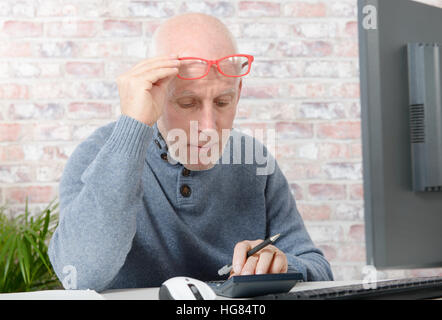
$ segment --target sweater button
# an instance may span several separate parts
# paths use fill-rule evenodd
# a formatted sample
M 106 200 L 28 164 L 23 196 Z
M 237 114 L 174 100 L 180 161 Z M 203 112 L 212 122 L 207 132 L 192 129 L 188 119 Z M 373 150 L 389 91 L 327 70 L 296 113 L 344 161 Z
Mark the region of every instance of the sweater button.
M 163 153 L 159 156 L 165 161 L 168 161 L 168 158 L 167 153 Z
M 186 177 L 190 176 L 191 171 L 186 168 L 183 168 L 182 172 L 182 176 Z
M 180 189 L 180 194 L 181 192 L 182 196 L 186 197 L 190 197 L 191 193 L 191 189 L 187 184 L 183 184 Z

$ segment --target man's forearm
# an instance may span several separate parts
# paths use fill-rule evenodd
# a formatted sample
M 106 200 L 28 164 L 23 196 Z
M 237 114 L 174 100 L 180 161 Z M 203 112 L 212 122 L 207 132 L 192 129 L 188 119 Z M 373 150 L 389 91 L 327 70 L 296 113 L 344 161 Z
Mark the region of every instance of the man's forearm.
M 63 269 L 67 266 L 74 267 L 76 274 L 76 289 L 90 288 L 101 292 L 111 282 L 122 266 L 131 247 L 132 241 L 136 231 L 136 213 L 142 210 L 142 191 L 141 180 L 146 150 L 152 134 L 151 128 L 129 117 L 121 116 L 117 122 L 111 135 L 99 150 L 94 160 L 87 166 L 86 170 L 77 168 L 80 158 L 72 159 L 72 163 L 67 165 L 60 186 L 60 223 L 51 241 L 49 251 L 51 261 L 60 280 L 64 278 Z M 72 155 L 81 157 L 80 153 L 97 152 L 95 143 L 92 139 L 81 146 L 78 155 Z

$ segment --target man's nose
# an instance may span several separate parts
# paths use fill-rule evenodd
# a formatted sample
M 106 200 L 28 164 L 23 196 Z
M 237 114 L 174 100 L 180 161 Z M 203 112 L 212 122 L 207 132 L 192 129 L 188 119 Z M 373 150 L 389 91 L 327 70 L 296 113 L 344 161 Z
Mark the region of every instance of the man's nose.
M 205 102 L 203 106 L 200 110 L 200 113 L 198 121 L 198 128 L 200 131 L 209 130 L 216 130 L 216 124 L 217 118 L 216 111 L 210 103 Z

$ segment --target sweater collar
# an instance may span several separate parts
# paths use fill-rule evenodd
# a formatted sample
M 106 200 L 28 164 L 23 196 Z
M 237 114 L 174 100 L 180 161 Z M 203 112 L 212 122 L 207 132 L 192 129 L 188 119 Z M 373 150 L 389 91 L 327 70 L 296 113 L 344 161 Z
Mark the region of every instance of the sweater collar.
M 158 127 L 157 123 L 154 123 L 153 127 L 152 127 L 154 132 L 153 136 L 153 140 L 155 147 L 156 145 L 157 150 L 160 150 L 160 154 L 162 152 L 166 152 L 168 151 L 168 147 L 166 142 L 159 130 Z

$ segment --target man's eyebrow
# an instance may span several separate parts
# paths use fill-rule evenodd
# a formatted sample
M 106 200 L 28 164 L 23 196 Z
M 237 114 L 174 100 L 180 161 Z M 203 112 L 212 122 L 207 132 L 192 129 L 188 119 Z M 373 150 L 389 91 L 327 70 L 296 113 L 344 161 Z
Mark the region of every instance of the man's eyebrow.
M 222 91 L 217 97 L 224 95 L 231 94 L 236 94 L 237 90 L 234 88 L 229 88 L 229 89 Z

